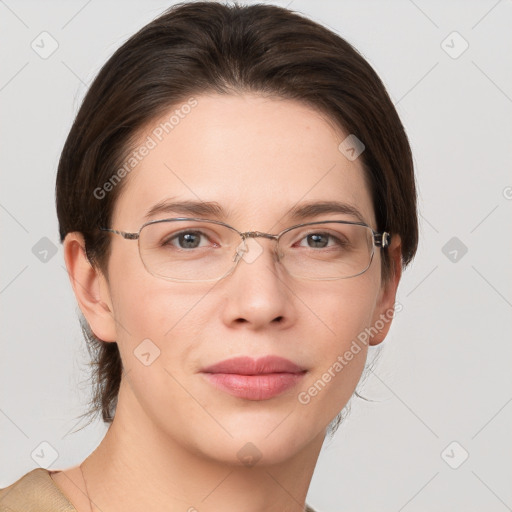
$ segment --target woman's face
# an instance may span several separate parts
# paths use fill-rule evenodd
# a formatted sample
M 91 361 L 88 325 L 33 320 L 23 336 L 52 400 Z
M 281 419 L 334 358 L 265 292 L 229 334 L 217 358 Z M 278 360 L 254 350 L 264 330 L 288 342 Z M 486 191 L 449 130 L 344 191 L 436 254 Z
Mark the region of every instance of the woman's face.
M 215 283 L 171 282 L 151 275 L 142 264 L 136 242 L 112 235 L 112 251 L 108 266 L 108 291 L 112 322 L 124 365 L 122 407 L 136 418 L 147 417 L 159 433 L 208 458 L 236 463 L 241 448 L 254 445 L 267 464 L 283 461 L 324 435 L 326 427 L 348 402 L 362 373 L 367 353 L 364 333 L 386 314 L 388 319 L 372 343 L 381 341 L 389 325 L 389 308 L 393 305 L 396 283 L 382 286 L 380 249 L 376 250 L 370 269 L 355 278 L 327 281 L 301 280 L 287 274 L 273 258 L 273 240 L 256 238 L 263 251 L 252 261 L 242 259 L 232 274 Z M 146 220 L 145 215 L 153 206 L 164 201 L 216 202 L 225 214 L 218 218 L 239 230 L 277 233 L 294 224 L 324 220 L 359 220 L 349 213 L 325 213 L 297 220 L 288 215 L 290 209 L 310 202 L 337 201 L 356 208 L 366 223 L 376 229 L 375 215 L 360 159 L 350 160 L 337 148 L 348 135 L 336 129 L 317 112 L 298 102 L 252 95 L 198 95 L 197 104 L 166 126 L 172 112 L 153 122 L 140 136 L 139 146 L 153 146 L 130 173 L 115 207 L 111 228 L 136 233 Z M 286 390 L 264 399 L 244 398 L 215 386 L 202 370 L 216 363 L 241 355 L 256 359 L 271 355 L 286 358 L 305 370 Z M 180 210 L 156 213 L 151 219 L 197 216 Z

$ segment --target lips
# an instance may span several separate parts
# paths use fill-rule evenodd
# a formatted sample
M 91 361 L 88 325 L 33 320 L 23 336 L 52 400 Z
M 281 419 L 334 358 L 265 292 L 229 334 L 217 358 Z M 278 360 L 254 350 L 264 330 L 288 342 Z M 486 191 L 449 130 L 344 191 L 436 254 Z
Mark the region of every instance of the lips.
M 267 356 L 255 360 L 249 357 L 238 357 L 219 362 L 202 370 L 205 373 L 219 373 L 245 375 L 255 375 L 277 373 L 300 373 L 306 370 L 284 358 L 275 356 Z
M 268 356 L 255 360 L 248 357 L 240 357 L 229 359 L 203 369 L 202 373 L 209 383 L 215 387 L 233 396 L 249 400 L 266 400 L 272 398 L 297 385 L 307 371 L 289 360 L 275 356 Z

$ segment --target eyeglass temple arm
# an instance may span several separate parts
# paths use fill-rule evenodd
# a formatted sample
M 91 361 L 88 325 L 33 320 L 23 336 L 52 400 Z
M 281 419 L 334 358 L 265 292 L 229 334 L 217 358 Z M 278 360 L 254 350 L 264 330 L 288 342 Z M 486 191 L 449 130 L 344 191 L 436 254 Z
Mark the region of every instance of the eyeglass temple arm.
M 136 240 L 140 237 L 138 233 L 129 233 L 117 230 L 106 228 L 100 227 L 99 229 L 103 231 L 109 232 L 120 235 L 124 238 L 130 240 Z

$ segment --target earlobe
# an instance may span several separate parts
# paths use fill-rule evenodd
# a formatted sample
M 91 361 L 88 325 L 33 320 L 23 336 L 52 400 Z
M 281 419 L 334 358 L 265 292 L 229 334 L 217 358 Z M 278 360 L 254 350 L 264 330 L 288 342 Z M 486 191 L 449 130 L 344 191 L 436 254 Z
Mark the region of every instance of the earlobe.
M 395 312 L 396 293 L 402 272 L 401 243 L 400 235 L 394 235 L 390 245 L 386 250 L 389 252 L 391 268 L 390 274 L 387 280 L 382 282 L 382 284 L 377 303 L 371 331 L 373 334 L 370 339 L 369 345 L 377 345 L 384 341 L 389 331 Z
M 93 266 L 87 257 L 83 235 L 78 232 L 67 233 L 63 243 L 65 263 L 72 287 L 80 309 L 96 337 L 107 342 L 116 341 L 116 335 L 114 315 L 110 296 L 108 283 L 101 271 Z

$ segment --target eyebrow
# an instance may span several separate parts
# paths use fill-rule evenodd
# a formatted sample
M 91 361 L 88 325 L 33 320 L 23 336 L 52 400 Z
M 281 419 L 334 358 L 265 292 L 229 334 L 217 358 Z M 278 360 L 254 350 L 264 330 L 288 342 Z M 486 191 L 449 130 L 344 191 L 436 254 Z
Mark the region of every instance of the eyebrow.
M 159 202 L 150 208 L 144 216 L 144 220 L 146 221 L 157 215 L 164 214 L 180 214 L 196 216 L 204 216 L 218 220 L 227 218 L 225 210 L 217 202 L 197 201 L 190 200 L 176 201 L 167 199 Z M 298 204 L 291 208 L 283 217 L 287 219 L 301 221 L 324 214 L 330 214 L 337 213 L 352 216 L 358 221 L 366 224 L 364 217 L 356 207 L 347 203 L 336 201 L 315 201 Z
M 308 218 L 326 214 L 338 213 L 348 215 L 356 218 L 360 222 L 367 224 L 361 212 L 356 207 L 346 203 L 337 201 L 319 201 L 317 202 L 312 202 L 299 204 L 295 206 L 289 211 L 287 215 L 294 219 L 300 220 L 304 220 Z
M 212 202 L 185 200 L 183 201 L 173 201 L 168 199 L 160 202 L 151 207 L 147 212 L 144 217 L 145 220 L 149 220 L 156 215 L 161 214 L 180 214 L 196 216 L 206 216 L 213 217 L 217 219 L 224 217 L 224 210 L 218 203 Z

